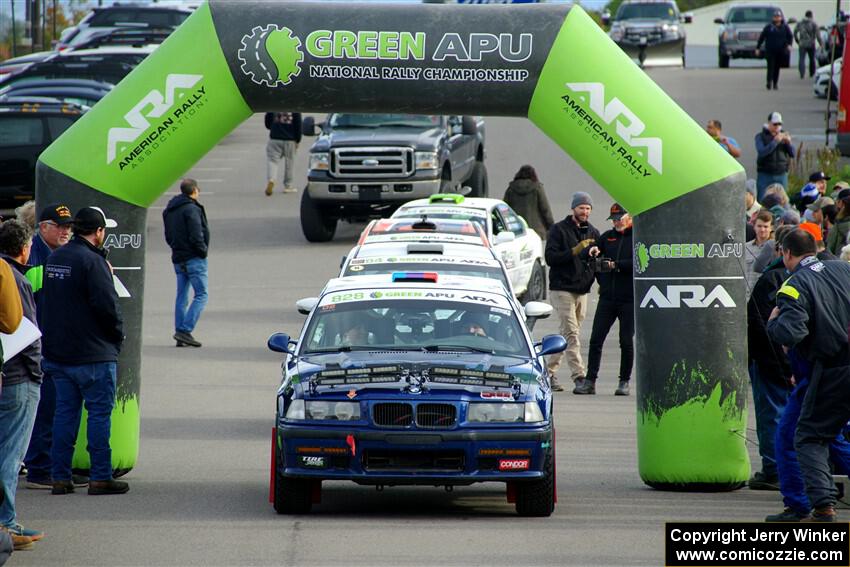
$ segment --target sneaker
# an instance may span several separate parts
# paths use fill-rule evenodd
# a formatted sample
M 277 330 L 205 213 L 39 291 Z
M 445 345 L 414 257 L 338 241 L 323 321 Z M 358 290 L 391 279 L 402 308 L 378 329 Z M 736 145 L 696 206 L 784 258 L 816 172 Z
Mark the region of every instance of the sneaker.
M 178 331 L 173 336 L 176 342 L 178 347 L 187 346 L 196 347 L 200 347 L 203 345 L 193 337 L 190 333 L 186 332 L 182 332 Z
M 296 193 L 297 191 L 297 189 L 295 187 L 291 186 L 285 186 L 283 190 L 283 193 Z
M 811 516 L 809 515 L 800 515 L 792 509 L 787 507 L 781 513 L 765 516 L 765 522 L 799 522 L 804 521 Z
M 72 482 L 75 487 L 84 487 L 88 486 L 89 482 L 89 477 L 81 475 L 72 475 Z
M 89 495 L 98 495 L 121 494 L 128 492 L 129 488 L 128 483 L 122 481 L 110 480 L 104 481 L 91 481 L 89 485 L 88 492 Z
M 273 181 L 269 181 L 266 187 L 265 191 L 265 195 L 270 196 L 273 194 L 274 183 Z
M 595 395 L 595 380 L 582 378 L 576 381 L 576 385 L 573 391 L 573 394 L 580 395 Z
M 17 524 L 13 527 L 7 528 L 8 533 L 17 535 L 22 536 L 29 537 L 33 542 L 41 540 L 44 536 L 43 532 L 36 530 L 24 528 L 21 524 Z
M 552 376 L 551 379 L 551 387 L 552 391 L 556 391 L 558 392 L 566 390 L 564 388 L 554 376 Z
M 21 465 L 20 469 L 19 470 L 19 476 L 25 476 L 28 474 L 28 470 L 25 465 Z
M 39 489 L 48 490 L 53 488 L 53 481 L 50 479 L 34 479 L 36 480 L 27 479 L 25 483 L 26 488 L 31 489 Z
M 62 495 L 74 493 L 75 491 L 73 482 L 69 480 L 62 481 L 56 481 L 52 482 L 52 495 Z
M 769 476 L 758 470 L 748 481 L 748 487 L 752 490 L 766 490 L 779 491 L 779 483 L 778 476 L 775 475 Z
M 2 527 L 0 530 L 7 532 L 10 536 L 12 540 L 13 546 L 14 551 L 28 550 L 33 548 L 33 539 L 27 536 L 18 535 L 13 532 L 8 528 Z
M 617 388 L 614 393 L 615 396 L 630 396 L 630 386 L 628 381 L 620 380 Z
M 836 513 L 832 505 L 818 508 L 814 510 L 811 516 L 800 521 L 804 522 L 827 523 L 832 523 L 836 522 Z

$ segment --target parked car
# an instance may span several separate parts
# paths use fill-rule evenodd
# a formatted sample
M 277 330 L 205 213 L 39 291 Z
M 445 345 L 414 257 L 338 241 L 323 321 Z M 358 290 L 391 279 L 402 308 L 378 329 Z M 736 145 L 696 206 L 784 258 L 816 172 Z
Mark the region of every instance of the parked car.
M 521 310 L 498 280 L 422 273 L 398 272 L 389 274 L 340 278 L 329 281 L 320 296 L 297 301 L 298 311 L 309 315 L 297 340 L 281 332 L 269 337 L 268 348 L 284 355 L 273 434 L 270 497 L 278 514 L 306 514 L 320 498 L 323 480 L 343 480 L 382 487 L 399 485 L 464 486 L 479 482 L 505 482 L 507 502 L 514 502 L 519 516 L 550 516 L 555 507 L 555 440 L 552 416 L 553 397 L 544 355 L 563 351 L 567 343 L 561 335 L 549 335 L 534 344 L 524 320 L 546 317 L 552 312 L 552 306 L 534 301 Z
M 157 45 L 148 45 L 141 47 L 107 47 L 89 50 L 72 50 L 54 53 L 44 60 L 30 65 L 18 72 L 7 76 L 0 81 L 0 86 L 5 87 L 23 80 L 63 78 L 86 79 L 116 84 L 128 74 L 143 60 L 156 49 Z
M 334 113 L 318 126 L 322 131 L 310 149 L 307 189 L 302 194 L 300 215 L 302 230 L 307 241 L 320 242 L 332 240 L 338 221 L 361 221 L 390 214 L 400 205 L 410 200 L 457 189 L 461 184 L 470 185 L 475 196 L 484 196 L 488 192 L 485 164 L 485 133 L 483 120 L 473 117 L 400 114 L 358 114 Z M 315 135 L 316 125 L 312 117 L 304 117 L 303 134 Z
M 77 79 L 35 79 L 27 81 L 21 81 L 0 89 L 0 99 L 7 97 L 26 97 L 30 96 L 55 98 L 65 102 L 73 103 L 88 107 L 93 106 L 111 91 L 113 85 L 96 81 Z
M 165 7 L 138 5 L 116 5 L 95 8 L 77 25 L 63 30 L 57 44 L 57 49 L 62 50 L 79 47 L 95 36 L 100 35 L 111 30 L 133 28 L 175 29 L 191 14 L 190 10 L 174 7 Z
M 817 69 L 813 83 L 815 96 L 825 99 L 828 95 L 828 90 L 831 94 L 831 100 L 838 100 L 839 87 L 841 83 L 841 75 L 843 58 L 837 58 L 832 66 L 826 65 Z M 831 91 L 830 88 L 830 67 L 834 67 Z
M 761 33 L 766 25 L 771 23 L 773 15 L 776 11 L 783 12 L 779 6 L 771 4 L 748 4 L 744 5 L 734 5 L 730 7 L 724 18 L 718 18 L 713 21 L 720 25 L 718 39 L 718 67 L 723 68 L 728 68 L 731 59 L 746 58 L 752 59 L 756 58 L 756 47 Z M 790 25 L 796 23 L 796 18 L 791 18 L 786 22 Z
M 96 49 L 109 46 L 126 46 L 141 47 L 147 45 L 160 44 L 166 40 L 174 30 L 173 28 L 157 29 L 159 28 L 146 28 L 138 29 L 134 28 L 126 29 L 116 29 L 92 36 L 86 41 L 81 43 L 73 49 L 77 51 L 88 49 Z
M 837 26 L 835 16 L 832 17 L 829 25 L 820 27 L 822 45 L 818 49 L 816 54 L 819 65 L 827 65 L 831 58 L 836 58 L 843 57 L 843 53 L 845 40 L 845 31 L 848 21 L 850 21 L 850 14 L 840 11 Z
M 0 82 L 8 75 L 16 73 L 21 71 L 33 63 L 41 61 L 53 55 L 55 51 L 42 51 L 7 59 L 0 63 Z
M 35 197 L 35 166 L 41 153 L 85 112 L 86 108 L 79 105 L 44 97 L 9 97 L 0 101 L 0 172 L 0 207 L 11 208 Z
M 692 22 L 691 14 L 681 14 L 675 1 L 626 0 L 619 7 L 613 18 L 607 13 L 603 14 L 603 22 L 610 26 L 609 37 L 642 66 L 685 65 L 685 55 L 686 33 L 683 24 Z

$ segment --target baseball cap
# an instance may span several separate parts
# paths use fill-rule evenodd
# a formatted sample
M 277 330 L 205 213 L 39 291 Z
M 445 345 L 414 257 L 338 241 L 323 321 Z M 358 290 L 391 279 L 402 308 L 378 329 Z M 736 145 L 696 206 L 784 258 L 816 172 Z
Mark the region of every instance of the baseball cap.
M 772 124 L 782 124 L 783 122 L 781 114 L 778 112 L 771 112 L 768 117 L 768 122 Z
M 814 238 L 816 242 L 823 240 L 822 232 L 821 228 L 817 224 L 809 222 L 804 222 L 799 225 L 799 228 L 811 234 Z
M 834 188 L 835 190 L 850 189 L 850 183 L 849 183 L 845 181 L 839 181 L 835 183 Z
M 820 171 L 818 172 L 812 173 L 809 178 L 809 182 L 814 182 L 822 180 L 828 180 L 832 179 L 823 172 L 824 171 Z
M 830 205 L 834 205 L 835 201 L 830 197 L 822 196 L 817 199 L 814 203 L 807 205 L 807 209 L 813 211 L 819 211 L 824 207 Z
M 617 203 L 614 203 L 611 207 L 609 216 L 607 220 L 620 220 L 624 215 L 628 214 L 626 210 L 621 206 Z
M 118 226 L 115 220 L 107 218 L 103 210 L 98 207 L 92 206 L 81 208 L 78 212 L 73 222 L 75 226 L 83 229 L 87 229 L 91 230 L 99 228 L 114 228 Z
M 38 222 L 51 221 L 59 225 L 63 225 L 72 223 L 73 219 L 71 211 L 69 207 L 63 204 L 57 203 L 47 205 L 43 208 L 39 217 Z

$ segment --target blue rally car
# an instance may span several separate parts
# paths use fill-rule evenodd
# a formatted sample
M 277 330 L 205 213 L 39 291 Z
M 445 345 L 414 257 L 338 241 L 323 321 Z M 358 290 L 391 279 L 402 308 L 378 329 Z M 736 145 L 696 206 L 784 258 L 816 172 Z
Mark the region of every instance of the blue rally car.
M 297 342 L 282 332 L 269 337 L 268 348 L 285 354 L 273 436 L 270 499 L 278 513 L 302 514 L 320 501 L 322 480 L 350 480 L 365 486 L 422 485 L 451 487 L 489 481 L 506 482 L 508 499 L 522 516 L 550 516 L 555 505 L 555 440 L 552 416 L 552 392 L 542 356 L 562 351 L 567 344 L 561 335 L 550 335 L 533 344 L 525 320 L 548 317 L 553 307 L 539 302 L 528 302 L 523 311 L 497 280 L 464 276 L 444 276 L 429 272 L 397 272 L 393 274 L 337 278 L 328 283 L 320 297 L 299 300 L 298 310 L 309 315 Z

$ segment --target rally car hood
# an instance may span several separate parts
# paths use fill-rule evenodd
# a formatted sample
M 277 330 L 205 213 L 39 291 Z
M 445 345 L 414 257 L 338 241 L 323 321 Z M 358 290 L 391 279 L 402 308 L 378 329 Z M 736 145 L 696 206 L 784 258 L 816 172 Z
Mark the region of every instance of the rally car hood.
M 291 385 L 297 398 L 314 399 L 347 397 L 361 399 L 405 396 L 474 399 L 486 398 L 531 401 L 538 399 L 542 385 L 541 368 L 530 361 L 511 357 L 483 355 L 475 353 L 404 353 L 404 362 L 398 362 L 398 352 L 382 355 L 371 352 L 354 352 L 303 356 L 289 371 L 283 386 Z
M 311 151 L 316 152 L 327 151 L 333 147 L 388 146 L 396 146 L 413 147 L 418 151 L 434 151 L 439 145 L 439 140 L 445 133 L 445 128 L 387 127 L 378 128 L 342 128 L 323 135 L 316 141 Z

